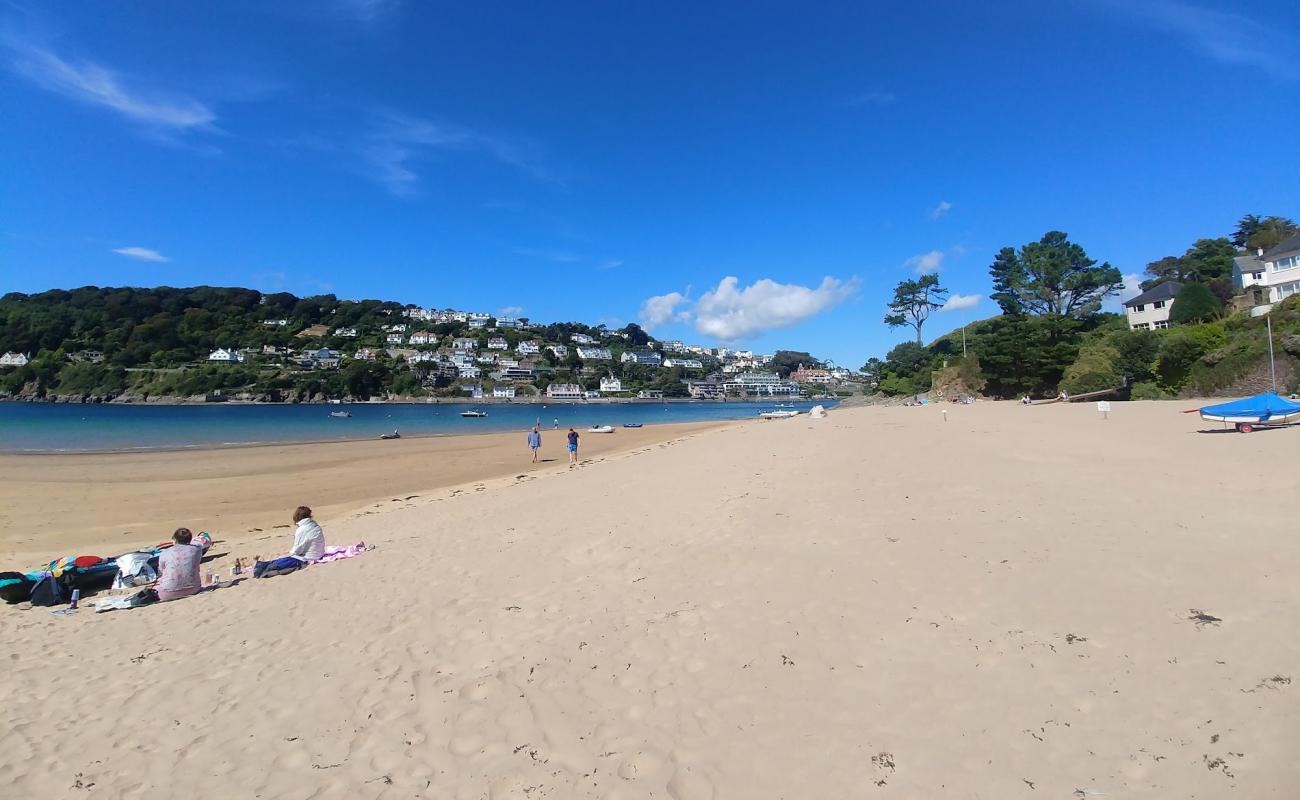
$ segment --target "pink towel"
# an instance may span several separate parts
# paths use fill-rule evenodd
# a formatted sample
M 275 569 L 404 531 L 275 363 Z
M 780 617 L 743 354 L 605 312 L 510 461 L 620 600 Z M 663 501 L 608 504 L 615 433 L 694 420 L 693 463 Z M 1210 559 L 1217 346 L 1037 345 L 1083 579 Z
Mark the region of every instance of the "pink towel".
M 364 542 L 358 542 L 357 544 L 344 547 L 338 546 L 325 547 L 324 554 L 317 563 L 323 563 L 347 559 L 360 555 L 366 551 L 366 547 Z

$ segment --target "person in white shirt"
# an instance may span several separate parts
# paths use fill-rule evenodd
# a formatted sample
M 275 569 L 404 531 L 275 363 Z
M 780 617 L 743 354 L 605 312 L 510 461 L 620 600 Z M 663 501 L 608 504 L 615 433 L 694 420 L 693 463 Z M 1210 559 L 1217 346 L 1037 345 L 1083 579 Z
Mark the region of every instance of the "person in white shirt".
M 293 520 L 297 526 L 292 547 L 287 555 L 267 562 L 257 560 L 253 569 L 254 578 L 270 577 L 292 572 L 318 560 L 324 555 L 325 540 L 322 528 L 312 517 L 312 510 L 305 506 L 300 506 L 294 511 Z

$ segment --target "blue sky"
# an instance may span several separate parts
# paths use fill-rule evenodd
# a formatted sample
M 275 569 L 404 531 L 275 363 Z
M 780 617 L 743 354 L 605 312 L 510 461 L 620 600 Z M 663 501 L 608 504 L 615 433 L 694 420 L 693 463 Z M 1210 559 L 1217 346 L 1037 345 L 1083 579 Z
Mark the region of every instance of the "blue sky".
M 1196 3 L 1167 0 L 970 3 L 424 3 L 380 0 L 199 4 L 162 2 L 33 4 L 0 1 L 0 289 L 27 291 L 84 285 L 231 285 L 496 311 L 513 307 L 532 319 L 647 323 L 660 337 L 810 351 L 854 368 L 909 336 L 881 324 L 884 303 L 896 281 L 932 266 L 967 308 L 931 318 L 926 338 L 996 310 L 985 297 L 992 253 L 1058 228 L 1128 275 L 1204 236 L 1226 234 L 1244 213 L 1300 215 L 1300 142 L 1294 112 L 1300 81 L 1300 8 L 1292 2 Z

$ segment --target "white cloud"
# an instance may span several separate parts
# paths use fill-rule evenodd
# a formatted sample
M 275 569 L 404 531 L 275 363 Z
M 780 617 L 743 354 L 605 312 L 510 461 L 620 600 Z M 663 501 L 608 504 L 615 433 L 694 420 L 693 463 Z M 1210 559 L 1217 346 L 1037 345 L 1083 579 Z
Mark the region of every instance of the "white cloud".
M 514 317 L 518 317 L 524 314 L 526 310 L 522 307 L 516 306 L 509 306 L 498 309 L 498 316 Z
M 538 179 L 558 182 L 556 175 L 543 165 L 537 146 L 524 140 L 492 135 L 461 126 L 437 123 L 395 112 L 384 112 L 376 115 L 372 128 L 359 147 L 363 165 L 363 174 L 385 186 L 392 193 L 401 196 L 413 193 L 420 178 L 411 163 L 438 152 L 473 152 L 482 153 Z
M 149 262 L 169 262 L 169 258 L 152 249 L 135 246 L 129 246 L 114 249 L 111 251 L 117 254 Z
M 539 258 L 554 261 L 558 263 L 575 263 L 581 261 L 582 257 L 576 254 L 565 251 L 558 251 L 534 248 L 515 248 L 511 251 L 515 254 L 528 257 Z
M 625 262 L 620 259 L 608 259 L 597 265 L 597 269 L 602 270 L 607 270 L 616 269 L 622 266 Z
M 982 298 L 982 295 L 970 295 L 952 294 L 945 303 L 939 310 L 942 312 L 947 312 L 967 310 L 976 306 Z
M 1294 35 L 1295 27 L 1282 24 L 1280 19 L 1262 22 L 1239 13 L 1202 8 L 1175 0 L 1149 0 L 1142 2 L 1127 0 L 1099 0 L 1100 4 L 1123 14 L 1139 19 L 1152 26 L 1183 38 L 1195 49 L 1222 63 L 1257 67 L 1279 79 L 1290 81 L 1300 80 L 1300 39 Z
M 1140 284 L 1142 280 L 1142 276 L 1137 273 L 1129 273 L 1123 275 L 1123 286 L 1119 295 L 1119 301 L 1125 301 L 1136 296 L 1142 292 Z
M 931 250 L 929 252 L 910 257 L 904 262 L 904 266 L 909 268 L 918 274 L 924 274 L 938 271 L 942 268 L 942 264 L 945 255 L 943 251 L 939 250 Z
M 6 39 L 6 43 L 13 51 L 11 62 L 13 69 L 38 86 L 83 103 L 109 108 L 135 121 L 170 130 L 200 129 L 212 125 L 217 115 L 204 103 L 182 94 L 135 86 L 114 71 L 89 61 L 71 62 L 46 49 Z
M 677 310 L 679 306 L 689 303 L 688 297 L 680 292 L 672 292 L 667 294 L 651 297 L 644 301 L 640 309 L 638 317 L 644 328 L 650 330 L 670 322 L 681 322 L 689 320 L 690 316 L 689 310 Z
M 777 283 L 769 279 L 762 279 L 745 288 L 738 288 L 738 278 L 729 276 L 722 279 L 716 288 L 700 297 L 694 307 L 697 332 L 725 341 L 733 341 L 751 337 L 772 329 L 788 327 L 802 322 L 841 303 L 856 292 L 858 281 L 854 279 L 846 282 L 828 276 L 815 288 Z
M 945 216 L 952 209 L 952 203 L 942 199 L 930 212 L 929 214 L 932 220 L 938 220 Z

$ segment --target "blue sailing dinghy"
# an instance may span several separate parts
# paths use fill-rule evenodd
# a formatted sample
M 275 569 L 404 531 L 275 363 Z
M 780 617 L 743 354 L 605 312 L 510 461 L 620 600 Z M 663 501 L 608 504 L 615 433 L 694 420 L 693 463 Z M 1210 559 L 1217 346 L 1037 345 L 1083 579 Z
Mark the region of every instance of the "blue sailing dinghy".
M 1233 424 L 1238 431 L 1248 433 L 1258 426 L 1300 423 L 1300 404 L 1282 397 L 1274 393 L 1266 393 L 1242 400 L 1200 408 L 1201 419 Z

